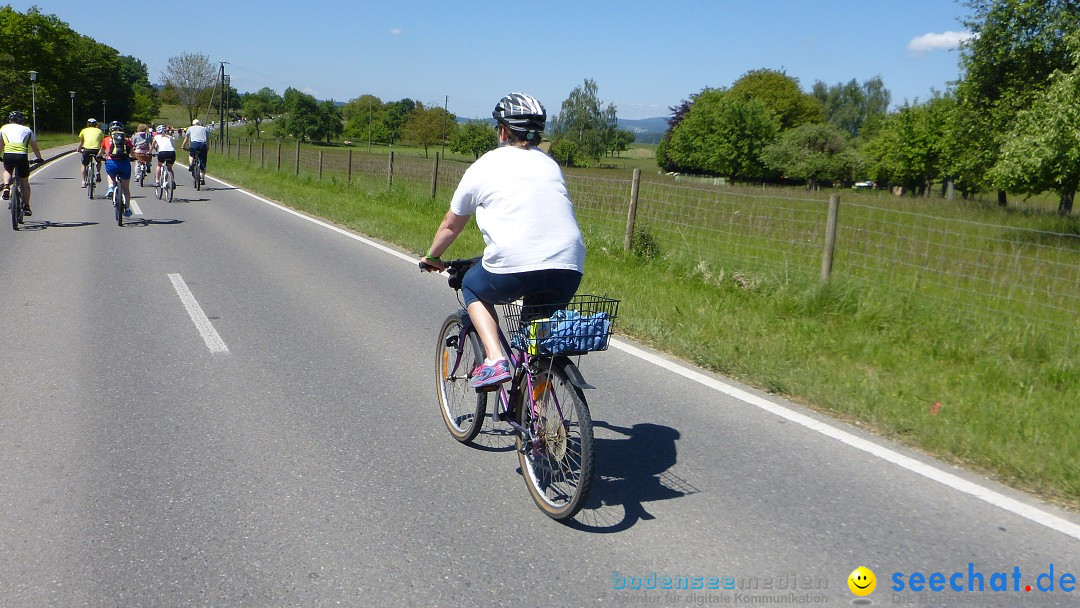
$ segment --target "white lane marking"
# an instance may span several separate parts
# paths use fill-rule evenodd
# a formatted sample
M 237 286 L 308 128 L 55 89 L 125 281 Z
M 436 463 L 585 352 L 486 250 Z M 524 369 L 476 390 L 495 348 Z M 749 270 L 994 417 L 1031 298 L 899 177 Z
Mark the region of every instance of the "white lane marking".
M 757 396 L 684 366 L 659 357 L 613 338 L 609 343 L 617 349 L 717 391 L 817 432 L 965 494 L 1076 539 L 1080 541 L 1080 525 L 919 461 L 763 398 Z M 221 181 L 227 187 L 236 189 L 254 199 L 368 245 L 413 264 L 417 264 L 417 258 L 397 251 L 234 186 Z
M 203 311 L 181 276 L 175 273 L 168 276 L 186 309 L 208 348 L 213 353 L 228 353 L 228 348 L 208 318 Z
M 129 202 L 129 207 L 131 208 L 133 215 L 141 215 L 143 214 L 140 207 L 138 206 L 137 202 L 132 199 Z

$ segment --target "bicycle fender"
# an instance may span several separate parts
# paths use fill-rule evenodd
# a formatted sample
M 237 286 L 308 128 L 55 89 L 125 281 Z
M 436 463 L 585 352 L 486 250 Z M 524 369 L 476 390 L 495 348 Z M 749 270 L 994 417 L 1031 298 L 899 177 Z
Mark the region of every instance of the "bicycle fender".
M 571 361 L 569 357 L 563 356 L 559 356 L 557 359 L 565 371 L 568 379 L 572 385 L 582 390 L 595 389 L 596 387 L 589 384 L 584 378 L 577 366 Z

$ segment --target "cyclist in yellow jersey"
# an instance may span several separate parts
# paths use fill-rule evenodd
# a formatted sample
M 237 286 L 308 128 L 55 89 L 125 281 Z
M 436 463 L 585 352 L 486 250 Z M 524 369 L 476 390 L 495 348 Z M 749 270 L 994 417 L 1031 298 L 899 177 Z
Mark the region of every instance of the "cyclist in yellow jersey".
M 78 150 L 82 155 L 81 181 L 82 187 L 86 187 L 86 177 L 87 167 L 92 158 L 97 164 L 97 181 L 101 182 L 101 160 L 95 157 L 102 145 L 105 135 L 102 129 L 97 126 L 97 120 L 90 117 L 87 121 L 87 126 L 79 134 L 80 141 Z
M 28 176 L 30 171 L 28 157 L 30 148 L 36 153 L 36 162 L 42 162 L 42 156 L 33 131 L 24 125 L 26 117 L 22 112 L 14 111 L 8 115 L 9 123 L 0 128 L 0 154 L 3 160 L 4 170 L 4 179 L 2 195 L 3 200 L 9 199 L 10 195 L 9 187 L 12 180 L 12 175 L 17 168 L 20 173 L 20 181 L 24 197 L 24 215 L 32 215 L 30 208 L 30 197 L 31 193 Z

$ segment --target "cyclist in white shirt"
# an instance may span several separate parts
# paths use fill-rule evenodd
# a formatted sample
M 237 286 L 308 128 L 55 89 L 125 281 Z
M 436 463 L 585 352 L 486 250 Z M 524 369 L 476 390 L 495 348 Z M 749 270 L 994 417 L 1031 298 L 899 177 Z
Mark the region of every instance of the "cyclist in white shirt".
M 205 176 L 207 160 L 207 153 L 209 136 L 209 132 L 207 128 L 201 125 L 199 120 L 195 119 L 187 130 L 181 147 L 189 150 L 189 172 L 196 158 L 199 160 L 202 174 Z
M 506 382 L 511 377 L 509 364 L 498 337 L 497 322 L 493 304 L 506 304 L 523 296 L 525 304 L 565 305 L 575 293 L 581 281 L 585 258 L 585 248 L 561 170 L 556 162 L 538 146 L 546 121 L 546 111 L 537 99 L 520 93 L 512 93 L 499 101 L 492 114 L 497 123 L 500 147 L 485 154 L 466 170 L 452 198 L 449 209 L 437 230 L 427 254 L 421 259 L 422 269 L 442 271 L 445 267 L 440 258 L 474 215 L 486 245 L 481 263 L 470 268 L 461 284 L 467 311 L 483 343 L 486 361 L 471 373 L 470 387 L 479 388 Z
M 20 183 L 24 197 L 24 214 L 28 216 L 32 215 L 30 204 L 31 191 L 28 178 L 30 171 L 28 156 L 31 148 L 36 155 L 36 162 L 42 162 L 42 157 L 35 135 L 32 130 L 24 125 L 26 117 L 22 112 L 14 111 L 8 115 L 9 123 L 0 128 L 0 153 L 2 157 L 4 169 L 2 198 L 6 200 L 10 197 L 10 187 L 12 176 L 17 168 L 20 174 Z
M 151 153 L 156 153 L 158 162 L 156 168 L 154 187 L 161 186 L 162 165 L 167 163 L 171 167 L 176 159 L 176 153 L 173 141 L 165 125 L 159 125 L 156 129 L 156 134 L 151 145 Z

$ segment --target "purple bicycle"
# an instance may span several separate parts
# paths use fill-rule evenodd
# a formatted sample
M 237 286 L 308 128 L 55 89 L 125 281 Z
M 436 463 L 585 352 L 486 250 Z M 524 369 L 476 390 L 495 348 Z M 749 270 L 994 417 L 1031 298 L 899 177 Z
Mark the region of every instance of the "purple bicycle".
M 515 435 L 519 462 L 529 493 L 538 507 L 551 518 L 562 521 L 572 518 L 586 502 L 593 482 L 595 454 L 591 416 L 583 390 L 591 388 L 571 358 L 606 348 L 620 301 L 600 296 L 575 295 L 566 306 L 501 304 L 506 333 L 500 326 L 499 336 L 513 369 L 511 381 L 483 389 L 469 388 L 469 380 L 483 361 L 483 350 L 477 334 L 464 307 L 447 317 L 441 326 L 436 347 L 436 389 L 443 420 L 452 437 L 462 443 L 472 442 L 483 426 L 490 397 L 493 403 L 492 421 L 508 423 Z M 479 258 L 448 261 L 449 285 L 456 290 L 461 304 L 461 278 Z

